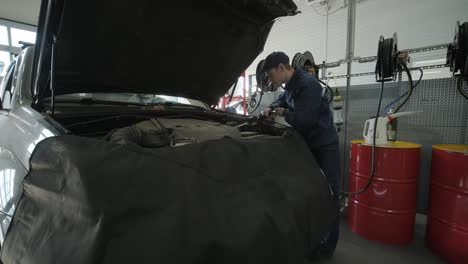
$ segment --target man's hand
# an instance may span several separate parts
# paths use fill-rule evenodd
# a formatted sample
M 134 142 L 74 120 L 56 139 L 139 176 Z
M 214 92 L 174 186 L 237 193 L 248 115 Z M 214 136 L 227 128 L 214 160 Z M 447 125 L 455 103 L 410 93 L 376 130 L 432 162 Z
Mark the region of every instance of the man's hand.
M 284 108 L 275 108 L 273 114 L 279 116 L 283 116 L 286 109 Z
M 272 114 L 272 109 L 270 108 L 265 109 L 262 113 L 262 115 L 266 117 L 270 117 Z

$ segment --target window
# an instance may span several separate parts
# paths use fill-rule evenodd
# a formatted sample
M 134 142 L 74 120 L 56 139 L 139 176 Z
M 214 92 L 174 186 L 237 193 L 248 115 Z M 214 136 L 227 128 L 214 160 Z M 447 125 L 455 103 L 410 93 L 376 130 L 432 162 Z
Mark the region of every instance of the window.
M 20 46 L 19 42 L 22 41 L 30 43 L 35 43 L 36 39 L 36 33 L 31 31 L 24 30 L 15 28 L 11 28 L 12 46 L 16 47 L 20 47 L 21 45 Z
M 9 109 L 11 108 L 12 90 L 11 92 L 12 84 L 13 80 L 14 66 L 13 66 L 8 69 L 4 82 L 2 82 L 0 89 L 1 96 L 2 96 L 1 101 L 2 105 L 2 109 Z
M 5 76 L 7 69 L 14 56 L 20 54 L 22 45 L 18 44 L 21 41 L 35 44 L 36 38 L 36 26 L 4 20 L 0 18 L 0 83 Z
M 1 26 L 0 24 L 0 45 L 9 45 L 8 38 L 8 34 L 7 27 L 5 26 Z
M 5 76 L 8 65 L 9 67 L 10 61 L 10 56 L 9 52 L 4 51 L 0 51 L 0 77 Z

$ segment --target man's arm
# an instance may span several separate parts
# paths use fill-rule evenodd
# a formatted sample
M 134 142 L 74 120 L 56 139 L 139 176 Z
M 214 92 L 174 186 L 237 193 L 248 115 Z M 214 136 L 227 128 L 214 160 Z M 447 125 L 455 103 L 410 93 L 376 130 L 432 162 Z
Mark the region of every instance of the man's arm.
M 316 126 L 319 120 L 322 88 L 318 83 L 313 82 L 312 84 L 308 83 L 304 83 L 303 87 L 299 87 L 302 93 L 298 97 L 294 102 L 294 111 L 285 110 L 283 115 L 288 123 L 294 127 L 299 128 L 307 129 Z
M 279 97 L 278 99 L 271 103 L 270 108 L 271 109 L 277 108 L 280 107 L 286 108 L 287 107 L 286 100 L 286 96 L 284 91 Z

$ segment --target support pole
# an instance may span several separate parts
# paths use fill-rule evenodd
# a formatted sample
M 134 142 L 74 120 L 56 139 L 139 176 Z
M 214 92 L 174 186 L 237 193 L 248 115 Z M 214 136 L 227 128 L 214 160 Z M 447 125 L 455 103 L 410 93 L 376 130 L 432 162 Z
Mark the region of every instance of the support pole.
M 343 161 L 343 165 L 341 171 L 341 188 L 346 191 L 345 185 L 346 170 L 348 162 L 346 159 L 348 139 L 347 138 L 347 133 L 349 105 L 349 90 L 351 86 L 352 60 L 354 57 L 354 50 L 355 28 L 356 4 L 356 0 L 348 0 L 348 7 L 347 30 L 347 44 L 346 59 L 348 60 L 347 65 L 347 82 L 345 94 L 345 113 L 344 124 Z

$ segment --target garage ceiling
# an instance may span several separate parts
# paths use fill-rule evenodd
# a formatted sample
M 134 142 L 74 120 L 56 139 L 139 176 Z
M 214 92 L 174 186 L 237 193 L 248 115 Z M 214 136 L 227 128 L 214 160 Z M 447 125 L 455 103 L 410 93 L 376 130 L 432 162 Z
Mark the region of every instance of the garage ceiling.
M 2 18 L 16 21 L 29 24 L 37 25 L 38 19 L 39 11 L 41 0 L 0 0 L 0 18 Z

